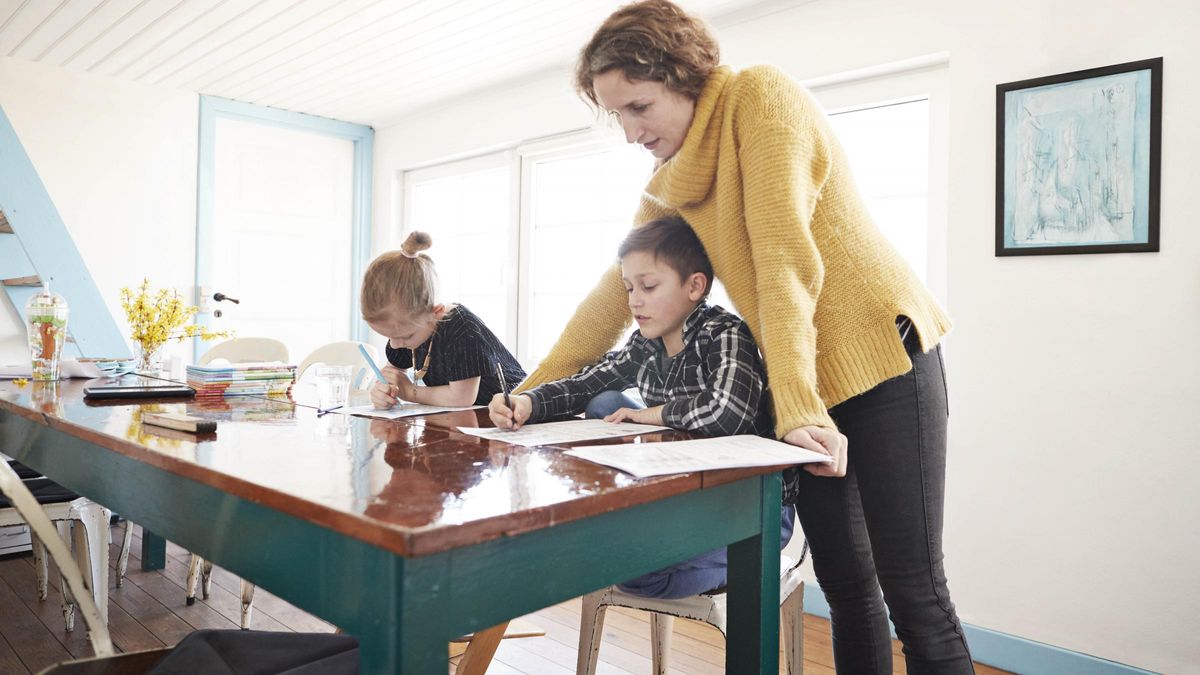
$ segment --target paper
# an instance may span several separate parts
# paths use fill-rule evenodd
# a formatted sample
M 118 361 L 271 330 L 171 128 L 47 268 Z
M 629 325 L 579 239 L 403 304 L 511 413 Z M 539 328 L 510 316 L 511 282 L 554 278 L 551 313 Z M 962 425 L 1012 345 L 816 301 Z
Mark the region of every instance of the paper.
M 328 411 L 332 413 L 388 419 L 396 419 L 410 416 L 427 415 L 445 412 L 472 410 L 483 406 L 453 407 L 444 407 L 404 402 L 389 409 L 378 409 L 369 404 L 342 408 Z
M 569 450 L 564 453 L 589 461 L 611 467 L 640 478 L 661 475 L 730 468 L 803 464 L 830 461 L 829 456 L 785 443 L 751 435 L 733 436 L 669 442 L 639 443 L 587 447 Z
M 529 424 L 515 431 L 497 428 L 481 428 L 459 427 L 459 431 L 467 434 L 527 447 L 556 444 L 635 435 L 666 429 L 670 427 L 629 423 L 611 423 L 598 419 L 587 419 L 545 423 Z

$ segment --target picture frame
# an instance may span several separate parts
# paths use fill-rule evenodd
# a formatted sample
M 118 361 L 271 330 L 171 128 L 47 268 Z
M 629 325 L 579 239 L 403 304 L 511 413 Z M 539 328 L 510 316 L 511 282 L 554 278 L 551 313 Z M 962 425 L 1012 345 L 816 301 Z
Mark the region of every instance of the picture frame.
M 1104 253 L 1158 252 L 1159 237 L 1162 75 L 1162 57 L 996 85 L 996 256 Z

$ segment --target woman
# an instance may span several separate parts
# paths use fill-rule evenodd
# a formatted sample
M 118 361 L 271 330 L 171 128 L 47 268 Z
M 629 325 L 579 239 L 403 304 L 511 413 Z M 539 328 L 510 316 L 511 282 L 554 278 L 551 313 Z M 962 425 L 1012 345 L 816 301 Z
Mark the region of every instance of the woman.
M 640 143 L 659 160 L 635 218 L 635 226 L 671 212 L 684 216 L 709 252 L 715 274 L 754 333 L 766 362 L 779 439 L 835 457 L 834 463 L 805 466 L 797 498 L 798 517 L 812 548 L 816 574 L 830 606 L 837 670 L 850 673 L 891 673 L 891 649 L 885 600 L 904 648 L 909 673 L 971 673 L 974 667 L 948 590 L 941 561 L 947 409 L 940 343 L 950 321 L 873 224 L 854 185 L 845 156 L 814 99 L 778 70 L 760 66 L 737 72 L 719 65 L 719 47 L 702 22 L 665 0 L 649 0 L 625 6 L 605 21 L 581 54 L 575 81 L 581 95 L 619 120 L 628 142 Z M 526 388 L 572 374 L 612 347 L 624 329 L 625 290 L 614 268 L 580 306 L 553 350 L 524 384 Z

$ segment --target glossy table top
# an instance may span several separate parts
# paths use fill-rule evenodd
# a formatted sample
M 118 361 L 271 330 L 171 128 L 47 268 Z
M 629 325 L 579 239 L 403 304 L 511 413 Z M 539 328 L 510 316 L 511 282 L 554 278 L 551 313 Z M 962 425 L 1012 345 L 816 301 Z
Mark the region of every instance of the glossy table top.
M 290 398 L 233 397 L 208 401 L 184 399 L 158 400 L 87 401 L 82 394 L 89 381 L 78 379 L 51 383 L 0 381 L 0 412 L 18 415 L 129 457 L 336 530 L 406 556 L 422 555 L 545 527 L 711 485 L 769 472 L 770 468 L 742 469 L 640 479 L 560 453 L 564 446 L 525 448 L 457 432 L 459 426 L 492 426 L 483 409 L 388 421 L 334 414 L 317 416 L 311 391 L 299 384 Z M 141 424 L 143 412 L 181 412 L 218 422 L 217 432 L 197 435 Z M 681 432 L 670 431 L 595 443 L 677 440 L 689 437 Z

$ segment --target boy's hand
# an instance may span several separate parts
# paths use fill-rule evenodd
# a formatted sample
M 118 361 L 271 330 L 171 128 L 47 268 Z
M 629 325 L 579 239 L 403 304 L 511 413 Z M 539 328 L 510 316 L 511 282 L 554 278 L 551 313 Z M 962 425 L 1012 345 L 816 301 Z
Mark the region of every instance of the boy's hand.
M 528 420 L 532 412 L 532 400 L 529 396 L 510 394 L 509 398 L 512 405 L 512 410 L 505 403 L 505 396 L 501 392 L 493 396 L 488 406 L 489 416 L 492 422 L 497 428 L 517 430 Z
M 604 421 L 612 423 L 625 422 L 629 422 L 652 425 L 663 425 L 663 419 L 661 413 L 663 406 L 657 406 L 652 408 L 641 409 L 621 408 L 604 418 Z
M 812 463 L 804 465 L 804 469 L 814 476 L 829 477 L 844 477 L 847 469 L 847 451 L 848 441 L 846 436 L 835 430 L 816 426 L 807 426 L 791 430 L 784 436 L 783 441 L 830 457 L 831 461 L 827 463 Z

